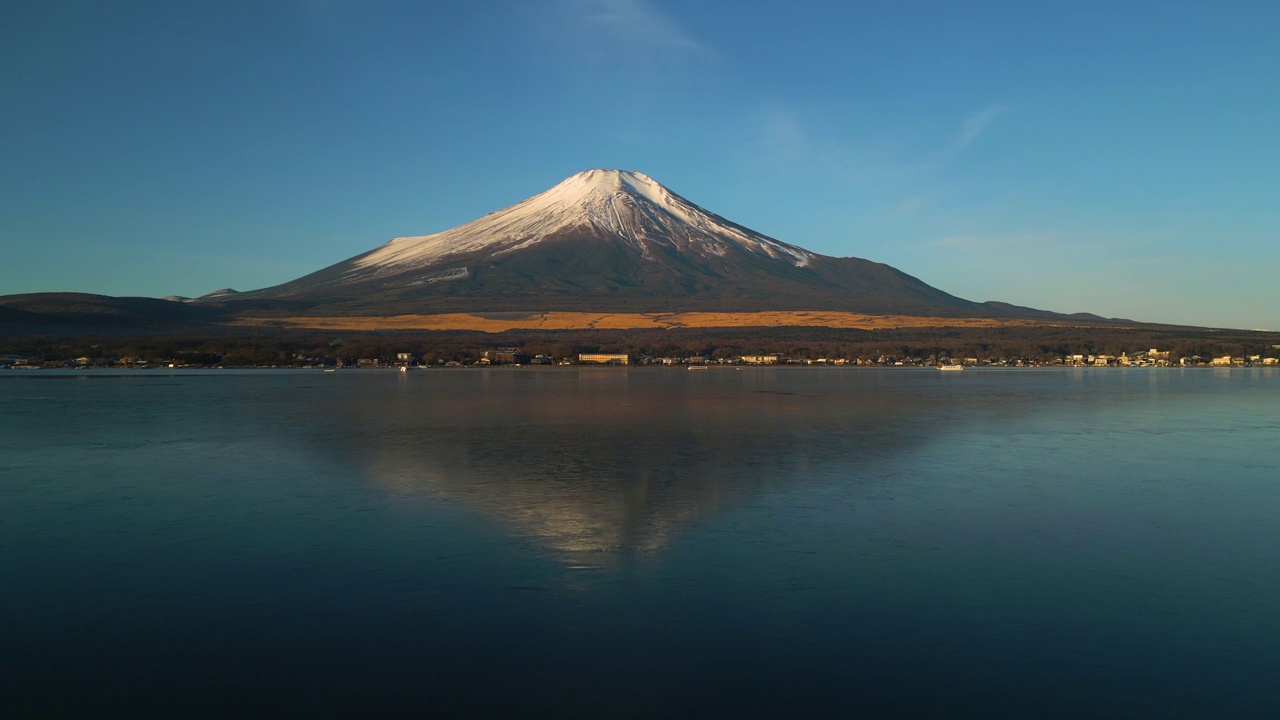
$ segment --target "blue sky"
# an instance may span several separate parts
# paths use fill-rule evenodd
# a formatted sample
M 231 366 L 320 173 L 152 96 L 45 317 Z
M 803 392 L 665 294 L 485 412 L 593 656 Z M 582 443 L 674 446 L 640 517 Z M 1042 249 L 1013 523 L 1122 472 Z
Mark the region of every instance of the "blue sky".
M 71 290 L 118 295 L 199 295 L 225 286 L 246 290 L 283 282 L 402 236 L 442 231 L 541 191 L 575 172 L 596 167 L 640 170 L 704 207 L 771 236 L 818 252 L 880 260 L 962 297 L 1162 322 L 1280 330 L 1280 48 L 1280 2 L 977 2 L 807 2 L 580 0 L 341 2 L 337 0 L 221 0 L 201 3 L 44 1 L 0 3 L 0 293 Z

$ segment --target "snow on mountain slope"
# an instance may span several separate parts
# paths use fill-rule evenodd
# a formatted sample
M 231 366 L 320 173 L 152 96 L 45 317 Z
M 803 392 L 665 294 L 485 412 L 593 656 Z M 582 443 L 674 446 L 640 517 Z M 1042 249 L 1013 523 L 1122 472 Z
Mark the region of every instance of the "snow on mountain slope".
M 595 169 L 573 175 L 544 192 L 463 225 L 432 235 L 402 238 L 277 286 L 207 300 L 272 311 L 376 315 L 454 311 L 625 309 L 667 310 L 854 309 L 867 312 L 982 313 L 990 310 L 948 294 L 888 266 L 863 259 L 827 257 L 768 237 L 703 209 L 639 172 Z
M 645 259 L 652 259 L 652 246 L 665 245 L 694 254 L 723 256 L 731 247 L 785 261 L 802 268 L 815 257 L 812 253 L 743 228 L 705 210 L 674 193 L 644 174 L 628 171 L 594 169 L 571 176 L 545 192 L 451 230 L 426 236 L 398 238 L 352 261 L 353 272 L 398 273 L 414 268 L 437 265 L 453 256 L 488 251 L 490 258 L 526 248 L 566 231 L 588 229 L 601 236 L 618 238 L 634 247 Z

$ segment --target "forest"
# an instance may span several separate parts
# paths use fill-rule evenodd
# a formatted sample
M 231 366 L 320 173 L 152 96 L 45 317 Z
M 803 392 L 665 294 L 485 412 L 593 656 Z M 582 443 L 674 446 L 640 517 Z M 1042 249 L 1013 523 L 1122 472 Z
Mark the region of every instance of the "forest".
M 774 354 L 793 361 L 836 359 L 876 361 L 949 357 L 1048 364 L 1073 355 L 1131 355 L 1157 349 L 1174 359 L 1231 356 L 1280 357 L 1280 333 L 1145 325 L 1129 327 L 912 328 L 877 330 L 858 330 L 815 327 L 637 330 L 514 331 L 494 334 L 449 331 L 345 332 L 214 327 L 203 330 L 86 331 L 33 334 L 0 334 L 0 357 L 50 365 L 73 363 L 99 365 L 172 363 L 193 366 L 257 367 L 354 364 L 361 359 L 392 362 L 399 353 L 411 353 L 420 364 L 474 363 L 498 347 L 519 347 L 523 355 L 572 360 L 580 353 L 626 353 L 633 357 L 730 359 L 746 355 Z

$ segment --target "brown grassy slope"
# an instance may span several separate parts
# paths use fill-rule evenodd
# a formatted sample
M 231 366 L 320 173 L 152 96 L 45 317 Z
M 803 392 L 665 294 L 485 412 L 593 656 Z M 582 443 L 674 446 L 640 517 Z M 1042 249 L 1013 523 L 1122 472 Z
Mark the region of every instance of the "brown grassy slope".
M 235 323 L 242 326 L 304 328 L 328 330 L 449 330 L 497 333 L 514 330 L 629 330 L 633 329 L 817 327 L 860 329 L 924 328 L 931 327 L 971 328 L 1069 326 L 1069 322 L 1020 319 L 925 317 L 897 315 L 874 315 L 833 311 L 766 311 L 762 312 L 597 313 L 580 312 L 510 313 L 407 315 L 376 317 L 320 317 L 242 318 Z

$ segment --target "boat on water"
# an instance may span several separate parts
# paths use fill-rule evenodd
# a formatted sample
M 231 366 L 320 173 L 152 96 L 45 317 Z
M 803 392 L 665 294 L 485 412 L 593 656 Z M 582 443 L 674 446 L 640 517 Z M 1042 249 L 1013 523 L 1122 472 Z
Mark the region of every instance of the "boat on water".
M 708 370 L 708 365 L 692 365 L 687 368 L 689 371 L 700 370 Z
M 951 364 L 947 365 L 939 365 L 937 370 L 944 371 L 961 371 L 964 369 L 963 365 L 957 364 Z

